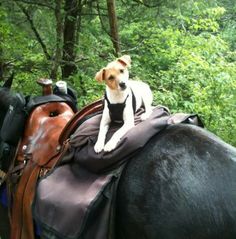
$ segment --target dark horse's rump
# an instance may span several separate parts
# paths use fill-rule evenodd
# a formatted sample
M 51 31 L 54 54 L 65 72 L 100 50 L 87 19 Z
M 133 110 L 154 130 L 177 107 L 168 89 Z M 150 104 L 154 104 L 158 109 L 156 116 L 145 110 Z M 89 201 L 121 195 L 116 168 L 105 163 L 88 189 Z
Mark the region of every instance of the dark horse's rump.
M 149 142 L 141 153 L 131 160 L 124 173 L 120 183 L 118 196 L 117 221 L 118 228 L 117 233 L 119 239 L 126 238 L 132 239 L 137 238 L 142 239 L 146 238 L 151 239 L 193 239 L 217 239 L 236 238 L 236 150 L 213 135 L 204 130 L 194 126 L 184 125 L 177 125 L 169 127 L 164 131 L 156 136 Z

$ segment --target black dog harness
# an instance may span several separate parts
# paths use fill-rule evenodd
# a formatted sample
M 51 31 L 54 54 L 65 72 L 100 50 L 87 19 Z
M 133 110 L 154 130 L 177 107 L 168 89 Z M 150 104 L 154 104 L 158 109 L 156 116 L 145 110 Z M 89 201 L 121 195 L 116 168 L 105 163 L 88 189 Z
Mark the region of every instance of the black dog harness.
M 110 116 L 112 122 L 123 122 L 123 113 L 126 103 L 127 99 L 129 96 L 128 94 L 127 96 L 123 103 L 118 103 L 114 104 L 110 103 L 110 102 L 107 96 L 106 91 L 105 93 L 105 97 L 104 97 L 107 102 Z M 131 89 L 132 97 L 132 103 L 133 111 L 135 114 L 136 110 L 136 100 L 133 92 Z

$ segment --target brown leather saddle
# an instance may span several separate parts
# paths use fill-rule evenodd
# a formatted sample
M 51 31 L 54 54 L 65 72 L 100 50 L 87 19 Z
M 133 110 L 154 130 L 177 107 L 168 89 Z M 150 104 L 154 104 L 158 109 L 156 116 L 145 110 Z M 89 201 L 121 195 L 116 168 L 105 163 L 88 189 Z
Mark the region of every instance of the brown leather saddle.
M 86 116 L 102 109 L 102 101 L 98 101 L 81 110 L 75 114 L 68 104 L 61 102 L 50 102 L 36 107 L 30 114 L 27 120 L 24 134 L 20 143 L 19 143 L 13 169 L 10 172 L 9 182 L 12 194 L 11 228 L 11 239 L 34 239 L 34 228 L 31 207 L 35 193 L 35 190 L 38 178 L 46 174 L 49 170 L 53 168 L 63 155 L 67 148 L 69 136 L 75 129 L 79 121 Z M 42 82 L 44 95 L 51 94 L 50 87 Z M 17 184 L 13 183 L 17 179 Z M 16 187 L 12 188 L 12 184 Z

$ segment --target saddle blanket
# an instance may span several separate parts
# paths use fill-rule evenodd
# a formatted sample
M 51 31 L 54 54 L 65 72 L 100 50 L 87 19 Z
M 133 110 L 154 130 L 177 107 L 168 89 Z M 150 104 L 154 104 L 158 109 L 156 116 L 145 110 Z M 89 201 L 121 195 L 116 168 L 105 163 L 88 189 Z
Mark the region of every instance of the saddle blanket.
M 60 165 L 39 181 L 33 207 L 34 218 L 41 228 L 42 238 L 49 239 L 51 238 L 56 239 L 62 238 L 67 239 L 110 239 L 114 238 L 114 224 L 116 191 L 121 174 L 126 162 L 146 144 L 150 138 L 162 130 L 170 124 L 179 123 L 190 123 L 202 126 L 201 122 L 197 115 L 183 114 L 170 115 L 167 108 L 161 106 L 155 108 L 148 120 L 141 121 L 139 116 L 143 111 L 139 111 L 135 116 L 135 126 L 124 135 L 116 149 L 108 153 L 103 152 L 96 154 L 93 148 L 97 138 L 101 118 L 101 114 L 96 115 L 82 123 L 70 138 L 70 146 Z M 113 125 L 108 132 L 108 140 L 121 125 Z

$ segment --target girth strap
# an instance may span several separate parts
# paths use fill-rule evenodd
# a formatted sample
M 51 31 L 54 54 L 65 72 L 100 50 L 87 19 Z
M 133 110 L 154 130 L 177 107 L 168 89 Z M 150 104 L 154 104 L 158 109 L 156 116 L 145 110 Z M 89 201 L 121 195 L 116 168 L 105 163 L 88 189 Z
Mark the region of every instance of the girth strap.
M 13 201 L 18 203 L 13 203 L 12 212 L 12 219 L 11 226 L 12 224 L 11 233 L 11 239 L 23 239 L 34 238 L 33 221 L 30 204 L 32 206 L 32 201 L 35 193 L 35 189 L 37 181 L 38 176 L 41 168 L 32 161 L 29 161 L 23 171 L 22 177 L 20 179 L 16 193 Z

